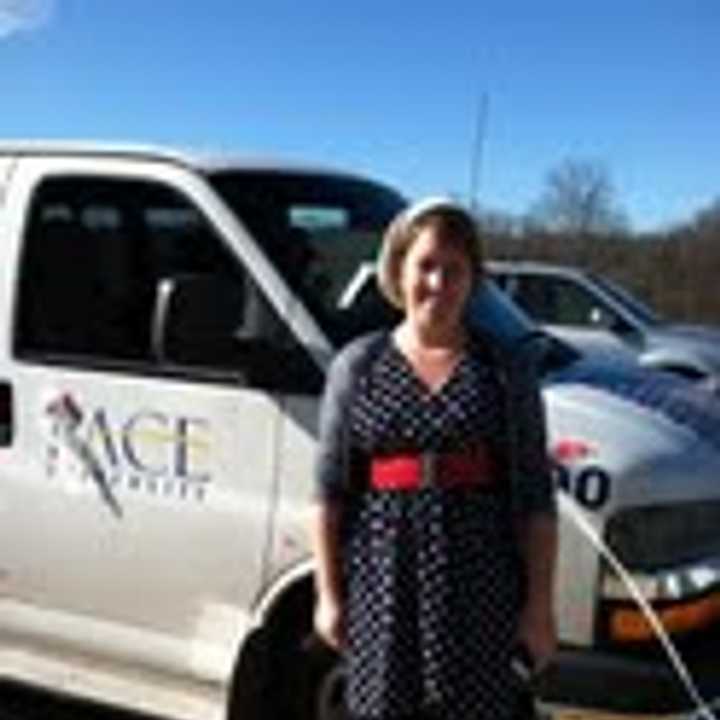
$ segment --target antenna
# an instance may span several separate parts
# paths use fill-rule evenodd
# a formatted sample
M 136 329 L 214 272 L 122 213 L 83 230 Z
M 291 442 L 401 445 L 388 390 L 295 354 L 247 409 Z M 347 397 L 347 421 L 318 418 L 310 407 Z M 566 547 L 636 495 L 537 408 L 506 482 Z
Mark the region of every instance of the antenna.
M 480 206 L 478 195 L 479 194 L 485 137 L 486 133 L 489 101 L 487 92 L 483 92 L 480 98 L 477 111 L 475 129 L 475 136 L 470 161 L 469 196 L 468 201 L 469 207 L 473 213 L 478 213 Z

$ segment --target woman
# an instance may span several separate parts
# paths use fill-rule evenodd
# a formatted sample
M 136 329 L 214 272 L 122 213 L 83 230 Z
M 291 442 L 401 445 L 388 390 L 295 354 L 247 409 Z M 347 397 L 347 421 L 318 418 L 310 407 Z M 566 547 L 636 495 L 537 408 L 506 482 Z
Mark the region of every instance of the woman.
M 318 496 L 313 523 L 317 597 L 315 627 L 319 636 L 346 656 L 346 705 L 351 718 L 385 720 L 428 718 L 443 720 L 514 718 L 523 688 L 510 668 L 513 654 L 522 645 L 529 653 L 537 670 L 548 663 L 555 649 L 552 597 L 556 544 L 554 497 L 546 461 L 544 424 L 537 386 L 527 372 L 531 364 L 509 356 L 465 324 L 466 302 L 483 273 L 480 243 L 473 217 L 452 201 L 432 198 L 409 208 L 392 223 L 385 236 L 379 271 L 379 285 L 388 299 L 404 311 L 404 320 L 392 331 L 358 339 L 342 351 L 332 364 L 322 405 L 317 480 Z

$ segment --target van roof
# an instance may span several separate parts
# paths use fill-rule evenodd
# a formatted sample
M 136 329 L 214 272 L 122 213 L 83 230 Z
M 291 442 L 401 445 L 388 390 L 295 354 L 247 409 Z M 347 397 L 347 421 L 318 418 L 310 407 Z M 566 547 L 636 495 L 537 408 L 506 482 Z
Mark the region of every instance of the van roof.
M 225 170 L 252 170 L 289 171 L 305 174 L 318 173 L 347 177 L 357 175 L 335 168 L 269 156 L 223 152 L 183 150 L 159 145 L 100 141 L 70 140 L 36 140 L 0 140 L 0 158 L 30 156 L 35 157 L 52 156 L 118 157 L 142 160 L 154 160 L 173 163 L 201 172 L 209 172 Z

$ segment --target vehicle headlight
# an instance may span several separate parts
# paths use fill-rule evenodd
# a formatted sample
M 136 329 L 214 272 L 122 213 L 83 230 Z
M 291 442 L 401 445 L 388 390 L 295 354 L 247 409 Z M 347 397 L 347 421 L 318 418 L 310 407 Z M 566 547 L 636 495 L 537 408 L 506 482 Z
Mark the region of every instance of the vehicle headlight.
M 669 505 L 641 507 L 619 512 L 610 519 L 606 528 L 606 543 L 628 570 L 655 570 L 699 559 L 711 548 L 720 549 L 720 501 L 698 501 Z

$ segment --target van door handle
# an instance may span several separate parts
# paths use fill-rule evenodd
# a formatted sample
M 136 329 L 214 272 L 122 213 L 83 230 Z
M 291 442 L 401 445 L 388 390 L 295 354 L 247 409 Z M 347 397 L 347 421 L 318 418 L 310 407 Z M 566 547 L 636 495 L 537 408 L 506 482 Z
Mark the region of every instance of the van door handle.
M 0 447 L 8 447 L 12 444 L 13 436 L 13 398 L 12 387 L 8 381 L 0 381 Z

